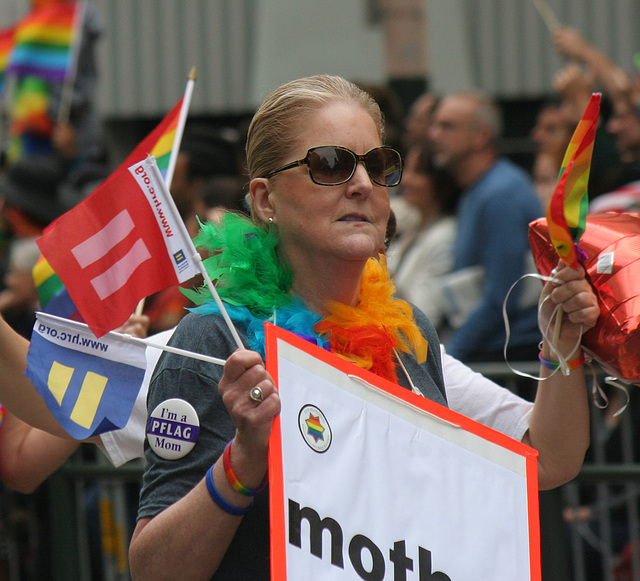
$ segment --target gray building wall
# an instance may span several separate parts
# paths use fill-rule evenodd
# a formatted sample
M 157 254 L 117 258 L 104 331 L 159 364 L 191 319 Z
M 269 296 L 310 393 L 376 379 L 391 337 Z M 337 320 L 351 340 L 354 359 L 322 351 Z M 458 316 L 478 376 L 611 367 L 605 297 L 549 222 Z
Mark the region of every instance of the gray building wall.
M 321 72 L 337 73 L 362 82 L 385 82 L 384 29 L 373 17 L 382 0 L 157 0 L 90 0 L 103 19 L 105 31 L 99 46 L 100 87 L 98 105 L 105 118 L 163 115 L 182 94 L 190 68 L 197 66 L 198 78 L 190 113 L 222 115 L 251 111 L 269 89 L 291 78 Z M 551 46 L 550 35 L 532 0 L 425 0 L 427 19 L 425 28 L 428 50 L 429 82 L 438 91 L 478 88 L 502 98 L 537 98 L 551 93 L 552 76 L 564 65 Z M 561 23 L 576 27 L 585 37 L 630 72 L 634 53 L 640 50 L 640 3 L 634 0 L 547 0 Z M 8 25 L 27 11 L 28 0 L 0 0 L 0 26 Z

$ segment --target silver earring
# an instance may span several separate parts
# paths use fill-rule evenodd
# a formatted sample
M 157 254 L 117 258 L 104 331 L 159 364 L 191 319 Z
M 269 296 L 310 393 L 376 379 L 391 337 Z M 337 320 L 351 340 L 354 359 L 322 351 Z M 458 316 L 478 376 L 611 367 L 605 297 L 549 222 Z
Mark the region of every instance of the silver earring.
M 273 224 L 274 221 L 272 217 L 269 217 L 268 219 L 268 223 L 271 224 Z

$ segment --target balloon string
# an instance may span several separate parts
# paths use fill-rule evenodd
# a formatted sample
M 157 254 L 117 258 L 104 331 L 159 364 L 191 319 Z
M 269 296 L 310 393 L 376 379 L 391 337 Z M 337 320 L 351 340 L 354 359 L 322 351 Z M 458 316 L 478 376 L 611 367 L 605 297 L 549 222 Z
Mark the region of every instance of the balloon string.
M 613 417 L 616 418 L 623 413 L 630 403 L 630 397 L 628 389 L 628 384 L 618 378 L 610 376 L 606 376 L 604 380 L 606 384 L 621 390 L 625 395 L 626 400 L 624 404 L 620 409 L 616 411 Z M 608 405 L 608 399 L 601 388 L 599 390 L 600 396 L 605 402 L 602 406 L 595 402 L 595 392 L 594 395 L 594 402 L 599 409 L 605 409 Z
M 556 319 L 556 326 L 558 323 L 557 319 L 561 318 L 562 314 L 562 304 L 556 305 L 545 329 L 541 330 L 544 339 L 549 346 L 551 353 L 558 358 L 559 367 L 553 372 L 555 373 L 559 368 L 565 376 L 569 375 L 571 371 L 569 363 L 579 351 L 583 332 L 582 325 L 580 328 L 580 333 L 574 346 L 568 355 L 564 356 L 559 350 L 557 345 L 558 337 L 556 337 L 555 328 L 553 333 L 553 337 L 550 336 L 552 320 Z M 541 311 L 549 296 L 547 296 L 539 305 L 538 316 L 539 324 L 541 317 Z
M 538 305 L 538 321 L 543 337 L 548 343 L 553 354 L 558 358 L 559 366 L 549 375 L 545 377 L 535 376 L 521 371 L 514 368 L 508 360 L 507 351 L 510 338 L 510 327 L 507 309 L 507 304 L 510 296 L 513 290 L 520 282 L 526 278 L 534 278 L 546 282 L 552 282 L 559 283 L 562 282 L 552 276 L 546 276 L 535 273 L 527 273 L 522 276 L 515 282 L 511 286 L 505 297 L 502 310 L 505 325 L 506 337 L 503 352 L 505 360 L 511 371 L 520 376 L 539 381 L 544 381 L 550 378 L 560 369 L 567 377 L 570 373 L 570 369 L 568 363 L 580 347 L 582 336 L 582 328 L 575 346 L 569 354 L 565 357 L 559 351 L 550 336 L 551 321 L 556 318 L 559 310 L 561 310 L 561 305 L 556 305 L 553 313 L 544 329 L 542 329 L 541 312 L 544 305 L 549 297 L 545 297 L 542 302 Z
M 544 340 L 546 340 L 552 352 L 559 359 L 559 366 L 550 374 L 545 377 L 531 375 L 516 369 L 510 364 L 507 354 L 507 350 L 510 337 L 510 328 L 507 310 L 507 303 L 511 293 L 517 284 L 527 277 L 535 278 L 544 282 L 561 282 L 552 276 L 546 276 L 535 273 L 527 273 L 518 279 L 510 288 L 503 303 L 503 317 L 505 325 L 506 337 L 503 354 L 505 361 L 512 372 L 519 376 L 539 381 L 544 381 L 550 378 L 560 369 L 565 376 L 571 374 L 568 364 L 580 348 L 583 332 L 582 326 L 577 342 L 569 354 L 565 357 L 559 351 L 555 342 L 549 337 L 551 329 L 551 322 L 555 319 L 561 317 L 561 305 L 556 305 L 547 325 L 542 330 L 541 319 L 541 311 L 549 296 L 542 300 L 538 307 L 538 320 Z M 585 363 L 591 371 L 592 381 L 591 392 L 594 405 L 600 409 L 606 409 L 609 404 L 608 397 L 597 380 L 597 374 L 593 364 L 591 355 L 585 352 Z M 604 380 L 606 384 L 617 388 L 624 392 L 626 399 L 625 403 L 613 416 L 618 417 L 629 405 L 630 397 L 626 383 L 616 377 L 608 376 Z

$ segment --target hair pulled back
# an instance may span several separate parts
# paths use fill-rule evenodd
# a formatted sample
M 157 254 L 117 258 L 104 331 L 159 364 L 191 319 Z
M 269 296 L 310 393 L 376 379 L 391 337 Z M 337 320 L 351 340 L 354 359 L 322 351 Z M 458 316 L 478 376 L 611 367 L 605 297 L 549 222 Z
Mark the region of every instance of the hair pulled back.
M 255 113 L 248 130 L 246 146 L 246 155 L 249 178 L 264 177 L 271 171 L 284 163 L 294 146 L 296 137 L 301 131 L 309 116 L 326 105 L 337 102 L 353 103 L 363 108 L 371 117 L 377 126 L 382 140 L 384 136 L 384 131 L 382 114 L 378 105 L 372 97 L 353 83 L 339 76 L 325 75 L 317 75 L 288 82 L 275 90 L 267 97 Z

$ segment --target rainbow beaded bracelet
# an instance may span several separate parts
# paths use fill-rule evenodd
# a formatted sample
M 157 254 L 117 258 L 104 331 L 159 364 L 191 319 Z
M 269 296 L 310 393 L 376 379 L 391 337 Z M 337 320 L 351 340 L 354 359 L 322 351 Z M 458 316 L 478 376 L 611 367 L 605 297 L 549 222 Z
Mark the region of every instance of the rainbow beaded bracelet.
M 233 489 L 246 496 L 254 496 L 260 492 L 265 488 L 267 481 L 267 477 L 266 475 L 257 489 L 253 490 L 248 488 L 241 483 L 240 482 L 233 471 L 231 464 L 231 442 L 229 442 L 224 449 L 223 458 L 223 466 L 226 477 Z

